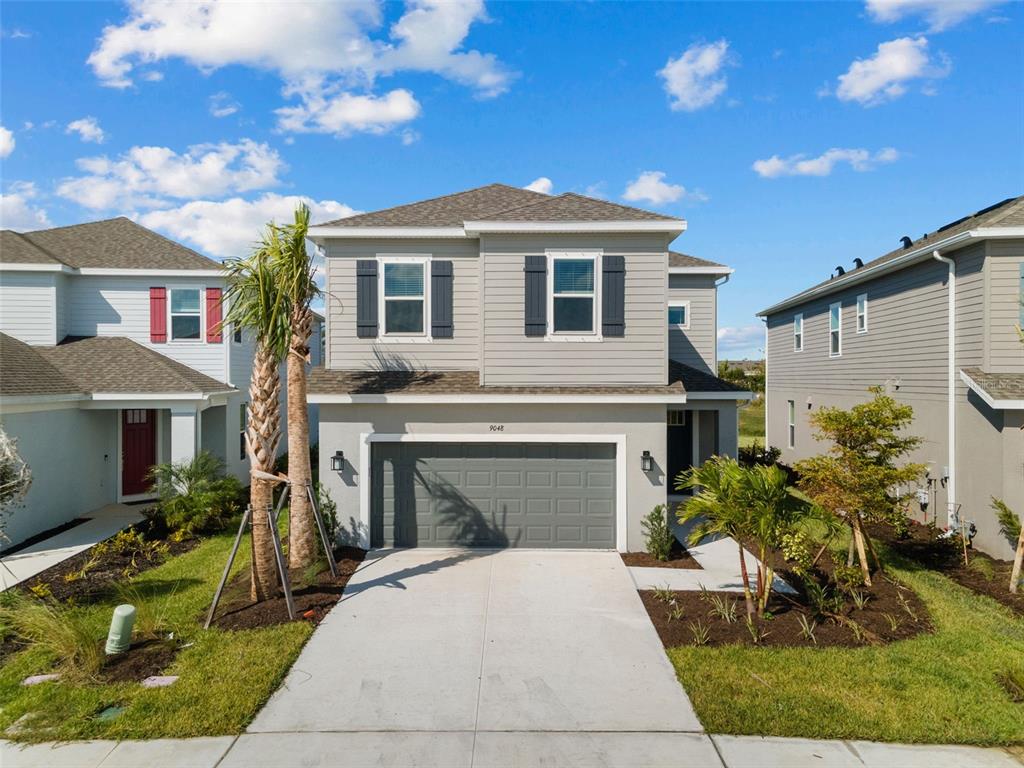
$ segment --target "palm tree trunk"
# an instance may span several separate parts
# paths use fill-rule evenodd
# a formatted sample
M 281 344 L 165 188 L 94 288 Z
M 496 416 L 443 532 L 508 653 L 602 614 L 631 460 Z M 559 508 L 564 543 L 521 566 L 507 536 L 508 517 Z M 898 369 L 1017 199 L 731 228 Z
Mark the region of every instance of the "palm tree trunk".
M 252 470 L 272 472 L 280 437 L 280 377 L 277 362 L 272 352 L 258 342 L 254 356 L 246 437 Z M 273 484 L 266 480 L 250 475 L 250 501 L 252 512 L 252 537 L 251 600 L 261 601 L 276 593 L 276 567 L 273 541 L 266 523 L 266 509 L 273 501 Z
M 1009 589 L 1011 593 L 1018 593 L 1018 585 L 1021 579 L 1022 562 L 1024 562 L 1024 524 L 1022 524 L 1018 540 L 1011 572 L 1011 577 Z
M 755 612 L 753 600 L 750 589 L 748 572 L 743 548 L 741 543 L 738 545 L 742 580 L 745 603 L 748 617 L 753 616 Z
M 291 569 L 305 569 L 316 563 L 318 556 L 315 521 L 306 489 L 311 483 L 311 477 L 306 372 L 305 367 L 309 350 L 308 346 L 310 319 L 310 314 L 307 309 L 301 317 L 293 320 L 293 332 L 286 364 L 287 371 L 288 445 L 288 474 L 291 486 L 289 521 L 289 565 Z

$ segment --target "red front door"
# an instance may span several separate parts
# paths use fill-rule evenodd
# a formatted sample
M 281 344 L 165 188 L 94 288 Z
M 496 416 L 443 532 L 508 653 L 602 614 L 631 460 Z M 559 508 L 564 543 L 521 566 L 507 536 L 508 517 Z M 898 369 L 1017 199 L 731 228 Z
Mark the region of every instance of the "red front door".
M 150 485 L 146 477 L 150 469 L 156 462 L 156 437 L 155 422 L 156 414 L 155 410 L 137 409 L 124 409 L 122 413 L 122 493 L 127 496 L 146 492 Z

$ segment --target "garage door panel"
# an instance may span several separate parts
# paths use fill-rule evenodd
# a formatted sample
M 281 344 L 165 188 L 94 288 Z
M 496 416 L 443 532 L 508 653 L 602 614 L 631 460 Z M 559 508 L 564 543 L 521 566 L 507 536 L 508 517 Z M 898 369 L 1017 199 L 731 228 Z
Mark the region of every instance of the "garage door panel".
M 382 443 L 374 445 L 372 454 L 371 539 L 374 546 L 450 546 L 615 547 L 615 446 L 602 444 L 432 443 Z

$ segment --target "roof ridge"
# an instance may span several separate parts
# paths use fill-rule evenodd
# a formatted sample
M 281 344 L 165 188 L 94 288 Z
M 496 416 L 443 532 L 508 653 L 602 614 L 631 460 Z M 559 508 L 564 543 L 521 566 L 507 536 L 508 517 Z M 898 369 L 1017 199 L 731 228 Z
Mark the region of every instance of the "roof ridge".
M 605 199 L 597 198 L 570 191 L 558 196 L 559 197 L 570 196 L 590 201 L 594 201 L 618 207 L 624 210 L 634 211 L 645 214 L 653 214 L 675 219 L 682 220 L 680 217 L 674 217 L 634 206 L 631 206 Z
M 97 220 L 64 225 L 31 231 L 31 233 L 42 233 L 51 232 L 89 225 L 94 224 L 102 224 L 122 219 L 132 221 L 128 217 L 121 215 Z

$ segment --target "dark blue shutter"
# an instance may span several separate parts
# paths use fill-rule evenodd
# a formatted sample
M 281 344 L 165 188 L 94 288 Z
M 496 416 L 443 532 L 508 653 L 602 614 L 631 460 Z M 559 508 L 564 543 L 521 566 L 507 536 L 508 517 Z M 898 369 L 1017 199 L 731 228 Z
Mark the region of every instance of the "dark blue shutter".
M 453 338 L 453 269 L 451 261 L 431 261 L 431 293 L 430 297 L 431 311 L 431 334 L 433 338 Z
M 547 257 L 542 255 L 527 255 L 525 259 L 524 271 L 525 275 L 525 336 L 542 337 L 546 335 L 547 325 L 546 311 L 547 307 L 547 277 L 546 273 Z
M 357 338 L 376 338 L 378 334 L 378 263 L 374 260 L 357 260 L 356 265 L 356 291 L 357 317 L 356 321 Z
M 624 337 L 624 288 L 625 266 L 623 256 L 611 256 L 607 255 L 602 257 L 602 335 L 609 337 Z

